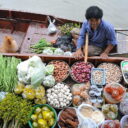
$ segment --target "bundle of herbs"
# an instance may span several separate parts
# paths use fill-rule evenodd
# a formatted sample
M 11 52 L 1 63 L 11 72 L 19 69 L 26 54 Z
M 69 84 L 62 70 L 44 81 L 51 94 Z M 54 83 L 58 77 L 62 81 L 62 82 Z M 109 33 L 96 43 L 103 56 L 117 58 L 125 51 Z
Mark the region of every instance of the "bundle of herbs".
M 43 52 L 44 49 L 52 47 L 52 44 L 49 42 L 45 40 L 47 39 L 43 38 L 40 40 L 38 40 L 40 41 L 35 44 L 30 46 L 32 52 L 37 53 L 38 53 L 38 54 Z
M 28 121 L 30 118 L 30 114 L 32 110 L 32 104 L 31 102 L 21 98 L 21 97 L 15 95 L 11 93 L 8 93 L 4 99 L 0 102 L 0 118 L 3 120 L 1 124 L 0 128 L 21 128 L 21 126 L 25 125 Z
M 0 68 L 1 66 L 0 75 L 0 91 L 11 92 L 12 92 L 14 88 L 17 84 L 18 83 L 17 70 L 17 66 L 21 61 L 21 60 L 14 57 L 3 57 L 1 54 L 0 59 Z

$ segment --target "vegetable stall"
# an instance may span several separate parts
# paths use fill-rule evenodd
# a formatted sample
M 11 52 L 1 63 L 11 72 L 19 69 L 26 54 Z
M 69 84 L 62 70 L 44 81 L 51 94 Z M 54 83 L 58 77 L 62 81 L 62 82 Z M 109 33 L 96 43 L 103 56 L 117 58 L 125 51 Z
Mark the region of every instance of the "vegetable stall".
M 128 61 L 121 57 L 109 57 L 108 59 L 104 60 L 99 57 L 88 57 L 89 62 L 84 64 L 83 59 L 79 60 L 75 60 L 72 55 L 76 48 L 76 39 L 78 38 L 80 25 L 81 24 L 67 23 L 61 26 L 57 26 L 61 33 L 56 40 L 48 41 L 43 37 L 34 44 L 30 45 L 29 48 L 30 53 L 24 53 L 20 54 L 16 53 L 6 53 L 0 56 L 0 68 L 1 66 L 0 75 L 0 128 L 86 128 L 128 128 L 128 95 L 127 91 L 128 77 Z M 27 38 L 28 42 L 31 39 Z
M 69 58 L 65 61 L 61 59 L 55 60 L 57 59 L 43 61 L 40 56 L 33 56 L 26 59 L 15 57 L 7 57 L 1 55 L 0 58 L 1 62 L 3 62 L 2 68 L 3 72 L 1 70 L 0 75 L 2 79 L 0 79 L 0 90 L 1 88 L 0 97 L 0 106 L 1 128 L 15 128 L 19 127 L 32 128 L 48 128 L 55 127 L 64 128 L 62 127 L 69 128 L 85 127 L 92 128 L 99 128 L 103 127 L 105 128 L 109 127 L 116 128 L 120 128 L 123 124 L 123 128 L 127 127 L 127 118 L 124 117 L 128 114 L 127 106 L 128 102 L 127 84 L 124 79 L 125 75 L 122 74 L 122 70 L 127 72 L 127 61 L 122 61 L 123 65 L 119 65 L 120 63 L 115 63 L 100 61 L 92 61 L 86 65 L 81 61 L 68 61 Z M 8 71 L 8 66 L 10 67 Z M 27 124 L 29 121 L 29 125 Z

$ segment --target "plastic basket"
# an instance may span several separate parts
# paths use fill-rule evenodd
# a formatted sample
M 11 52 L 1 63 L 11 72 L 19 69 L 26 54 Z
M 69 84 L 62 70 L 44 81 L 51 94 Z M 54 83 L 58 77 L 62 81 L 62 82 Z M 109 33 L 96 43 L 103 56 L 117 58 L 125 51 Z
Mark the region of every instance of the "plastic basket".
M 56 61 L 65 63 L 68 67 L 68 71 L 66 76 L 65 74 L 65 77 L 60 81 L 55 81 L 58 82 L 62 82 L 67 79 L 70 73 L 69 74 L 70 70 L 70 67 L 67 62 L 66 62 L 62 60 L 53 60 L 49 62 L 48 65 L 51 64 L 51 63 Z M 54 75 L 53 74 L 53 76 L 54 76 Z
M 105 73 L 105 69 L 101 68 L 92 68 L 91 73 L 91 84 L 94 85 L 105 85 L 106 82 L 105 77 L 106 79 Z M 98 71 L 102 72 L 102 81 L 100 83 L 96 82 L 93 78 L 93 71 Z
M 57 121 L 57 114 L 54 108 L 53 109 L 50 105 L 46 104 L 37 104 L 39 105 L 35 105 L 32 112 L 31 112 L 30 116 L 31 116 L 37 107 L 41 107 L 45 106 L 49 108 L 50 110 L 54 112 L 55 122 L 53 126 L 50 128 L 55 128 Z M 32 121 L 30 119 L 28 122 L 30 128 L 33 128 L 32 123 Z
M 71 66 L 70 71 L 70 75 L 73 80 L 78 83 L 82 83 L 84 82 L 77 81 L 74 77 L 72 73 L 72 67 L 78 63 L 82 62 L 84 61 L 78 61 L 76 62 Z M 88 62 L 87 63 L 91 65 L 92 65 L 93 68 L 94 66 L 92 63 Z
M 126 84 L 128 84 L 128 78 L 127 80 L 124 74 L 125 73 L 127 72 L 128 74 L 128 71 L 124 71 L 124 68 L 127 64 L 128 66 L 128 61 L 126 59 L 125 61 L 121 61 L 121 65 L 120 63 L 122 73 L 123 75 L 123 78 Z M 128 70 L 128 69 L 127 68 L 127 70 Z

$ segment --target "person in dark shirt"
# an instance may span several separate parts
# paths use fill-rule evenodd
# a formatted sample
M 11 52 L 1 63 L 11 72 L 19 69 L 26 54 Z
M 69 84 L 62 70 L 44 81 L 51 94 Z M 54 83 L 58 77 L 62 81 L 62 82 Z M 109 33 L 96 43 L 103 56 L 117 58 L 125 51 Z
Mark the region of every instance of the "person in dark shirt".
M 73 54 L 76 59 L 82 58 L 84 55 L 82 50 L 84 46 L 85 40 L 85 36 L 87 31 L 89 35 L 89 43 L 88 52 L 89 56 L 92 56 L 99 55 L 103 58 L 107 58 L 109 53 L 114 47 L 116 44 L 117 46 L 117 42 L 115 34 L 114 28 L 111 24 L 107 22 L 102 19 L 103 15 L 103 12 L 99 7 L 95 6 L 90 6 L 86 11 L 86 12 L 85 16 L 87 20 L 83 22 L 82 27 L 80 31 L 79 37 L 77 41 L 77 49 L 75 53 Z

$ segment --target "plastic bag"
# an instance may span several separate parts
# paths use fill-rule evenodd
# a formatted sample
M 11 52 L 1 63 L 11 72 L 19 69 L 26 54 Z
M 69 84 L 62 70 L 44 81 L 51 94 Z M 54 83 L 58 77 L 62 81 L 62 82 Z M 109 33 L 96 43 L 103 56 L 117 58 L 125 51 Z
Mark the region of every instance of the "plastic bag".
M 55 25 L 54 26 L 55 20 L 55 18 L 52 22 L 49 16 L 47 16 L 49 23 L 48 30 L 48 34 L 52 34 L 57 32 L 57 29 Z
M 26 84 L 30 84 L 34 86 L 35 87 L 41 84 L 46 74 L 45 65 L 42 61 L 40 57 L 37 56 L 33 56 L 33 57 L 25 61 L 20 63 L 20 65 L 19 63 L 17 67 L 18 71 L 18 78 L 20 82 L 22 82 Z

